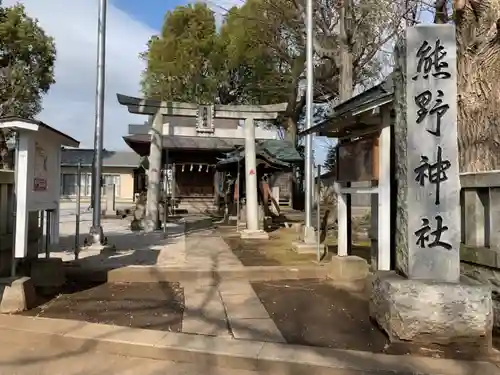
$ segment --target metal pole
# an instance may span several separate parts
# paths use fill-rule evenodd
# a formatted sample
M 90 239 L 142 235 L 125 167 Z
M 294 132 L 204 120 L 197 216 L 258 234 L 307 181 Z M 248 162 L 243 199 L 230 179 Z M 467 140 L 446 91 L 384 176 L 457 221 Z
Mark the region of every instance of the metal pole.
M 90 231 L 94 243 L 102 244 L 104 238 L 101 223 L 101 190 L 102 168 L 103 132 L 104 114 L 105 82 L 106 26 L 107 0 L 99 0 L 98 27 L 98 45 L 97 50 L 98 54 L 97 63 L 96 107 L 95 120 L 94 150 L 95 156 L 95 160 L 93 174 L 94 195 L 93 214 L 92 227 Z
M 52 211 L 47 210 L 46 213 L 46 233 L 45 250 L 45 254 L 46 258 L 50 258 L 50 250 L 51 234 L 52 216 L 51 218 Z
M 44 211 L 42 210 L 40 211 L 39 212 L 39 227 L 41 230 L 41 235 L 38 242 L 38 252 L 40 252 L 43 247 L 44 249 Z
M 307 30 L 306 62 L 307 60 L 306 71 L 306 79 L 307 83 L 306 92 L 306 130 L 313 126 L 313 71 L 313 0 L 307 0 L 307 22 L 306 26 Z M 313 155 L 312 134 L 306 135 L 305 148 L 305 225 L 306 229 L 312 226 L 312 202 L 313 188 L 312 184 L 313 175 L 312 171 L 313 167 Z
M 172 165 L 172 179 L 171 196 L 172 212 L 172 216 L 175 216 L 175 207 L 176 179 L 176 165 L 174 162 Z
M 321 187 L 320 177 L 321 175 L 321 165 L 317 165 L 317 194 L 316 198 L 317 204 L 316 203 L 317 217 L 317 261 L 320 262 L 321 260 L 320 244 L 321 236 L 321 215 L 320 211 L 321 207 L 320 203 L 321 201 L 320 197 Z
M 76 199 L 76 204 L 75 227 L 75 248 L 74 250 L 75 260 L 78 259 L 80 246 L 80 221 L 81 207 L 80 209 L 81 203 L 81 162 L 78 162 L 77 169 L 77 176 Z
M 163 223 L 163 228 L 164 238 L 168 237 L 167 227 L 168 211 L 168 150 L 165 150 L 166 158 L 164 172 L 164 202 Z

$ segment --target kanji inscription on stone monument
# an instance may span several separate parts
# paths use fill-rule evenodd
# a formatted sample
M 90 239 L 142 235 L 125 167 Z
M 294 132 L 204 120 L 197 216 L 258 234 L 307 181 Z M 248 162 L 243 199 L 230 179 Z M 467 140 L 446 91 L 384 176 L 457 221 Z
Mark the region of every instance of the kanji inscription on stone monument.
M 408 277 L 415 279 L 423 279 L 447 282 L 457 282 L 459 278 L 460 214 L 460 188 L 458 160 L 457 127 L 457 110 L 456 55 L 455 28 L 451 25 L 424 25 L 407 28 L 407 49 L 406 53 L 407 69 L 406 93 L 407 115 L 407 142 L 408 192 L 407 199 L 408 221 L 408 244 L 409 258 Z

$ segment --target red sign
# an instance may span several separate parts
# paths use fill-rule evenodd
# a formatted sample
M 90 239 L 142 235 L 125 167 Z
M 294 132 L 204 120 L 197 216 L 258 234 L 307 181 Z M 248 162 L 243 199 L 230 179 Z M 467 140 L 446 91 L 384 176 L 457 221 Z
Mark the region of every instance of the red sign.
M 249 175 L 255 175 L 255 172 L 252 168 L 249 173 Z
M 47 189 L 47 181 L 46 179 L 36 178 L 34 180 L 34 185 L 33 190 L 36 191 L 46 191 Z

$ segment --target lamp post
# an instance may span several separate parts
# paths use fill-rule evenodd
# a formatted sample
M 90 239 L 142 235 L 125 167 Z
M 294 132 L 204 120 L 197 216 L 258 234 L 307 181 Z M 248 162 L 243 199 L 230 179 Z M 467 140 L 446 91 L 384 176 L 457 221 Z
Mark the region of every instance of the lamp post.
M 93 240 L 93 244 L 102 245 L 104 238 L 101 223 L 101 202 L 102 160 L 103 138 L 104 107 L 105 95 L 105 62 L 106 24 L 107 0 L 99 0 L 98 23 L 97 66 L 96 103 L 95 122 L 94 145 L 95 161 L 93 167 L 93 178 L 94 194 L 92 226 L 90 230 L 90 234 Z
M 313 72 L 313 0 L 307 0 L 306 29 L 307 36 L 306 41 L 306 126 L 306 130 L 313 126 L 313 84 L 314 77 Z M 313 174 L 313 155 L 312 134 L 307 134 L 305 142 L 305 229 L 307 234 L 312 226 L 312 216 Z

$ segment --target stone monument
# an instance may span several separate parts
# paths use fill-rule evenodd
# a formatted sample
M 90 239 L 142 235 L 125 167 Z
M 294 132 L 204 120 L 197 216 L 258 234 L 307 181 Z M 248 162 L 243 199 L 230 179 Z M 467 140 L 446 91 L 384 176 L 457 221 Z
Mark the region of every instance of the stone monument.
M 406 39 L 399 42 L 396 53 L 398 61 L 394 76 L 394 103 L 396 115 L 395 128 L 396 181 L 397 187 L 392 194 L 396 199 L 395 241 L 396 253 L 396 272 L 378 273 L 374 278 L 370 306 L 370 315 L 388 335 L 391 342 L 404 341 L 423 346 L 430 344 L 451 345 L 461 352 L 480 356 L 491 348 L 492 312 L 491 292 L 489 288 L 460 277 L 460 189 L 457 132 L 457 75 L 455 30 L 453 25 L 422 25 L 406 29 Z

